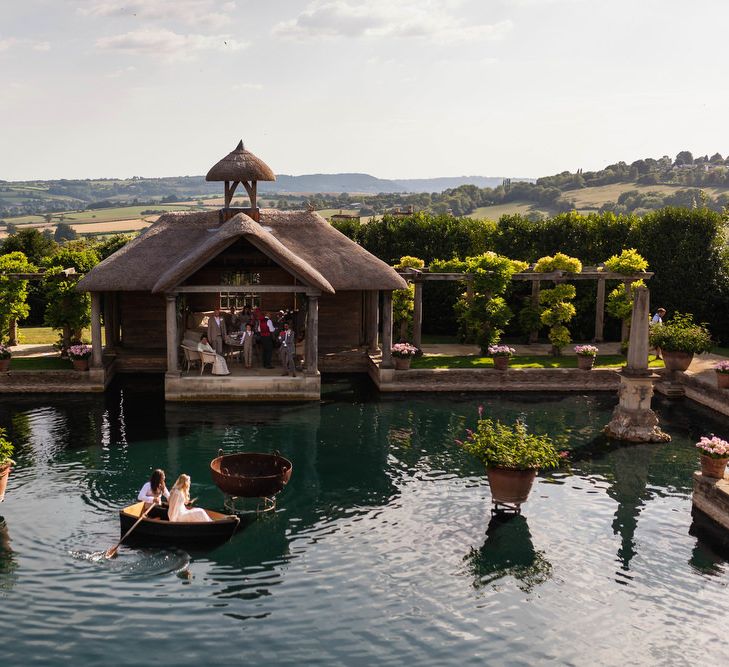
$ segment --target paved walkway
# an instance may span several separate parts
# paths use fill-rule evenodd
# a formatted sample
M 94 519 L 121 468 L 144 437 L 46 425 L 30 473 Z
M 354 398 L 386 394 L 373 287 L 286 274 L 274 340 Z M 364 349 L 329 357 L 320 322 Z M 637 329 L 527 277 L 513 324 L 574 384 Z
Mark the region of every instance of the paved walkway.
M 24 357 L 31 357 L 50 356 L 57 355 L 58 351 L 50 344 L 21 344 L 16 346 L 12 346 L 11 349 L 12 356 L 17 358 Z

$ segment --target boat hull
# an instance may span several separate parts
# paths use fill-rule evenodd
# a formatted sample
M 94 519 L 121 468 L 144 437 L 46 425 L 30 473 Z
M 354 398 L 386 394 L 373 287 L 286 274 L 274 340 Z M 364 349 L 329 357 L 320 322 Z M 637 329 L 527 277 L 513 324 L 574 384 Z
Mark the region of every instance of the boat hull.
M 170 522 L 167 517 L 167 507 L 155 507 L 139 524 L 124 542 L 138 544 L 159 545 L 209 546 L 226 541 L 236 532 L 240 523 L 239 518 L 233 515 L 226 515 L 208 510 L 205 510 L 213 520 L 209 522 Z M 135 523 L 144 509 L 144 503 L 141 502 L 119 510 L 121 535 L 124 535 Z

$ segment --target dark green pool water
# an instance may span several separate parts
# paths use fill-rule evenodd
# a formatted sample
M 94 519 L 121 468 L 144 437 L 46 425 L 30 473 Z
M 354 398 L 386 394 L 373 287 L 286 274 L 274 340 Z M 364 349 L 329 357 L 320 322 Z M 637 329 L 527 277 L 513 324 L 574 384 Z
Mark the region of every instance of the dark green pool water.
M 728 577 L 726 561 L 692 527 L 690 492 L 697 457 L 692 445 L 701 434 L 729 435 L 726 423 L 691 404 L 654 401 L 663 426 L 674 438 L 668 445 L 614 446 L 599 435 L 617 399 L 612 395 L 406 396 L 380 399 L 347 380 L 328 385 L 322 404 L 299 406 L 164 405 L 159 386 L 145 379 L 125 382 L 103 397 L 40 397 L 0 400 L 0 425 L 8 427 L 19 450 L 6 501 L 0 507 L 0 607 L 1 665 L 20 665 L 352 665 L 615 664 L 690 664 L 714 654 L 729 625 L 725 611 Z M 209 479 L 208 465 L 220 446 L 228 451 L 280 451 L 295 463 L 291 483 L 279 497 L 278 512 L 253 522 L 226 544 L 207 552 L 121 548 L 118 559 L 99 562 L 90 556 L 119 540 L 117 509 L 131 501 L 153 467 L 164 467 L 170 477 L 189 472 L 200 505 L 221 509 L 223 496 Z M 491 518 L 489 491 L 482 469 L 450 443 L 476 418 L 477 405 L 502 420 L 524 414 L 532 428 L 566 436 L 574 455 L 571 470 L 539 478 L 522 517 L 503 522 Z

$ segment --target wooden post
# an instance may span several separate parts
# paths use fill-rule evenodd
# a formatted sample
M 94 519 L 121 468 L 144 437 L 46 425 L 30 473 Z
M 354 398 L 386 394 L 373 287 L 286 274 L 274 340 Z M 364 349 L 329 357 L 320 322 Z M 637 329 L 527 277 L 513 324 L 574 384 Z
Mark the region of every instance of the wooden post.
M 420 281 L 415 281 L 414 286 L 414 302 L 413 325 L 413 345 L 418 348 L 421 348 L 422 338 L 422 324 L 423 316 L 422 299 L 423 283 Z
M 392 348 L 392 339 L 393 313 L 392 290 L 383 291 L 382 337 L 382 359 L 381 368 L 393 368 L 391 348 Z
M 112 346 L 117 347 L 120 343 L 121 339 L 120 330 L 121 323 L 120 320 L 119 297 L 118 291 L 111 294 L 111 306 L 112 310 L 111 314 L 112 320 Z
M 101 294 L 98 292 L 91 292 L 91 329 L 92 347 L 91 368 L 102 368 L 102 346 L 101 323 Z
M 113 294 L 109 292 L 104 294 L 103 312 L 105 339 L 105 348 L 110 349 L 114 347 L 113 323 L 112 304 Z
M 178 340 L 176 304 L 176 294 L 165 294 L 166 304 L 166 326 L 167 348 L 167 373 L 179 373 L 178 358 Z
M 532 307 L 538 310 L 539 306 L 540 280 L 532 280 L 531 301 Z M 538 328 L 529 332 L 529 343 L 536 343 L 538 340 L 539 332 Z
M 468 301 L 472 300 L 474 292 L 473 289 L 473 275 L 466 275 L 466 297 Z
M 368 351 L 373 354 L 377 352 L 379 348 L 378 342 L 379 314 L 379 290 L 371 290 L 367 292 L 368 297 L 367 308 L 367 339 Z
M 595 323 L 595 329 L 594 342 L 598 343 L 604 341 L 604 320 L 605 298 L 605 292 L 606 282 L 604 278 L 598 278 L 597 283 L 596 308 Z
M 9 322 L 9 339 L 8 346 L 14 346 L 18 345 L 18 324 L 16 318 L 11 318 Z
M 318 371 L 318 332 L 319 294 L 307 294 L 307 299 L 308 303 L 305 344 L 305 366 L 307 374 L 316 374 Z

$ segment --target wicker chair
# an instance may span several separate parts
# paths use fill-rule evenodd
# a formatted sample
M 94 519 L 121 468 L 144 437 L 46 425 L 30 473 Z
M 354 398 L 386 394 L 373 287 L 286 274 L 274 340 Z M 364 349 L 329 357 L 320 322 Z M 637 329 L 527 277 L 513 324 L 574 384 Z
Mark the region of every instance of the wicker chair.
M 181 347 L 183 351 L 186 364 L 186 370 L 189 371 L 192 367 L 201 362 L 201 353 L 196 349 L 188 345 L 182 344 Z
M 202 375 L 206 365 L 211 365 L 211 372 L 212 372 L 216 359 L 216 352 L 201 351 L 203 350 L 199 351 L 201 363 L 201 369 L 200 374 Z

